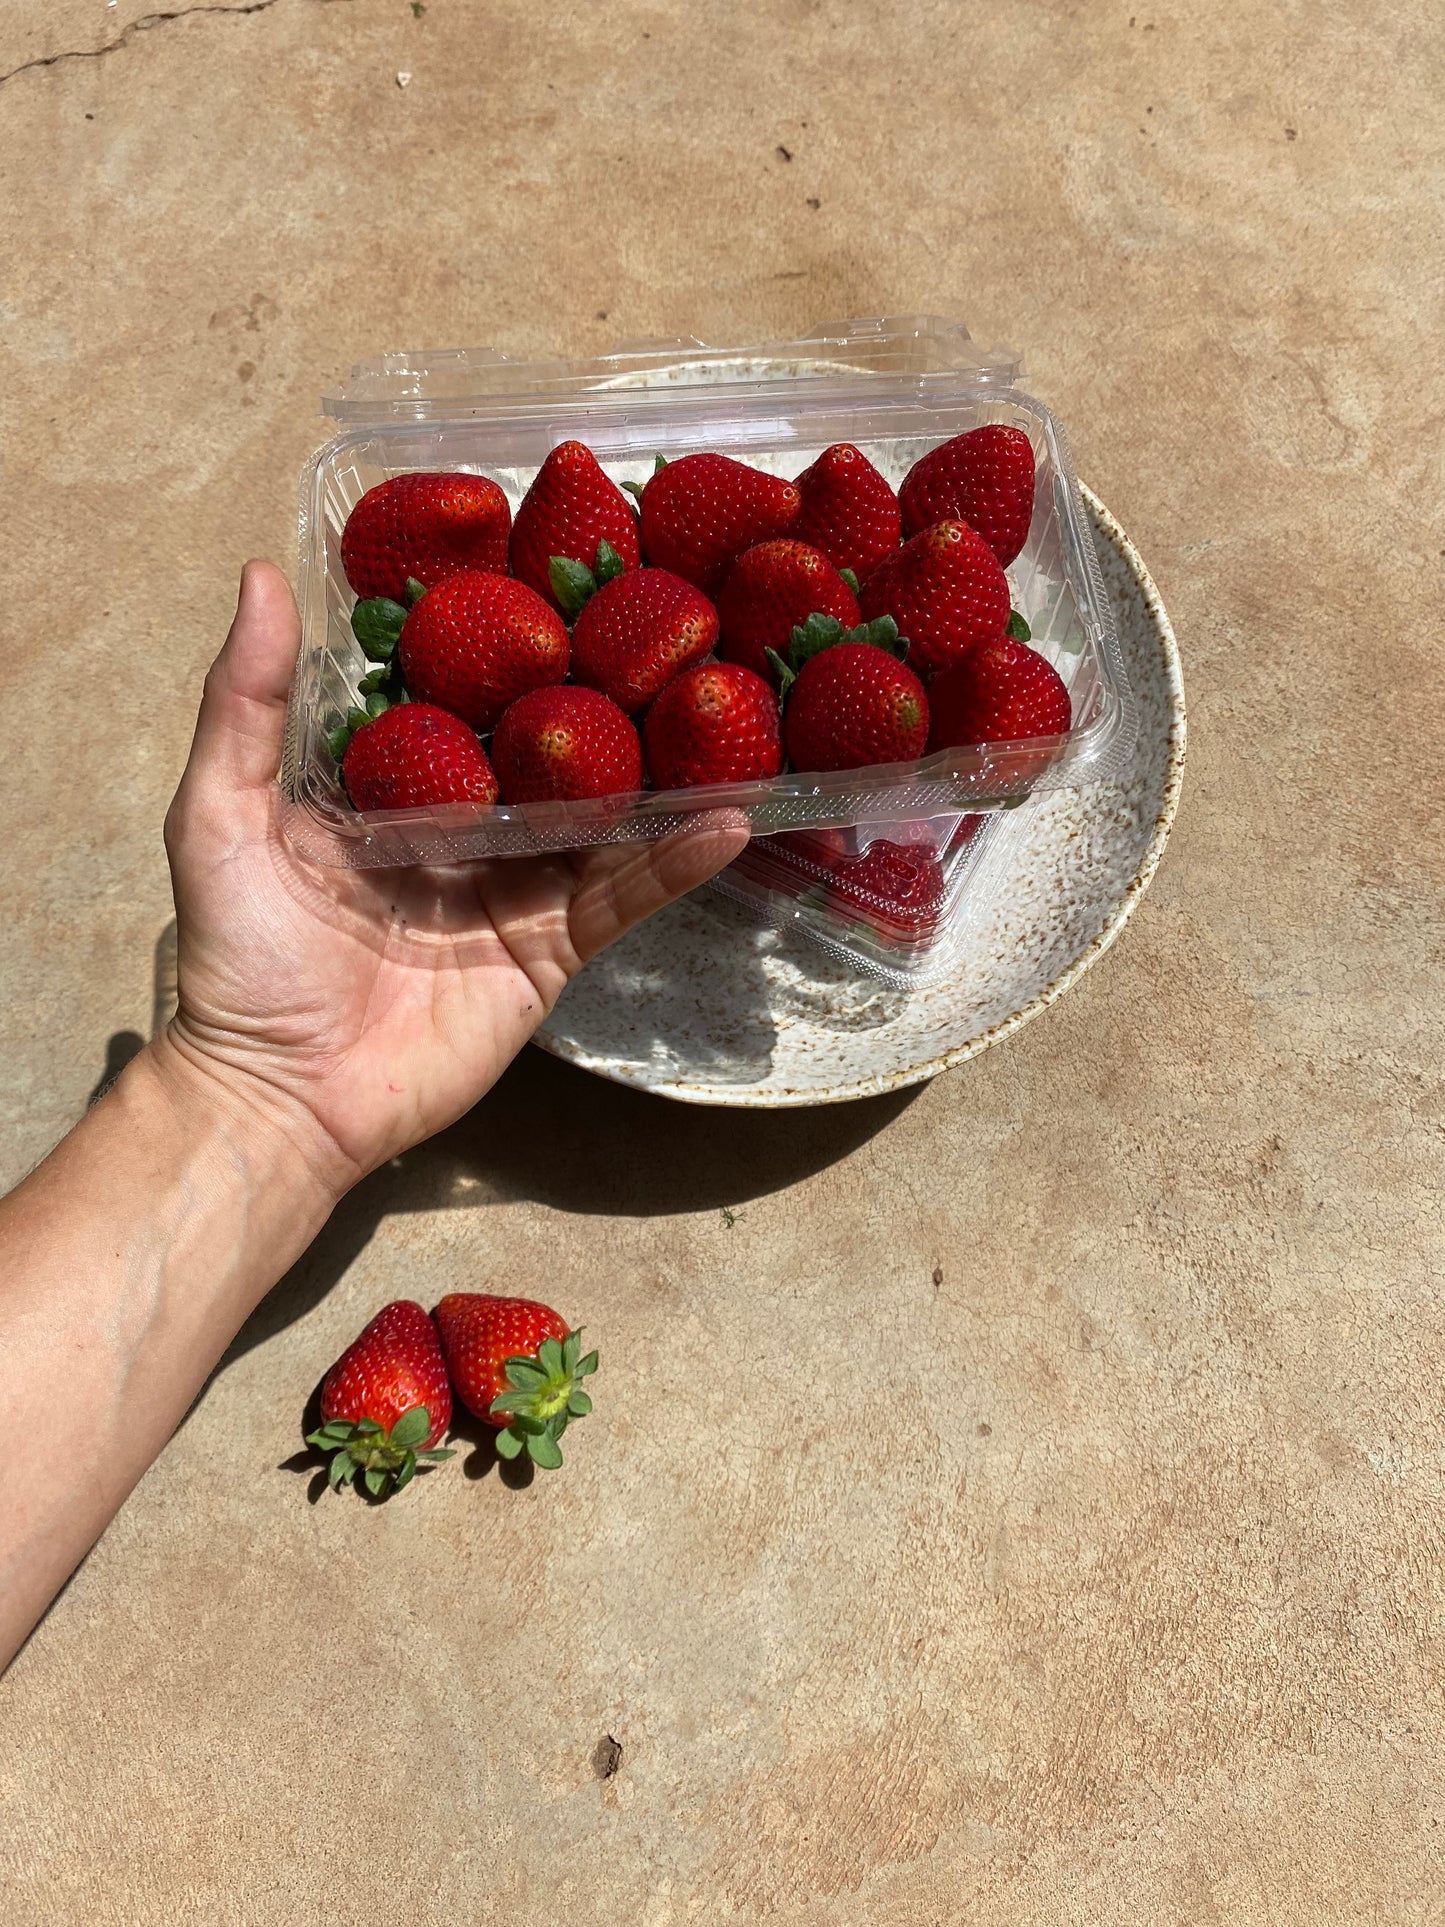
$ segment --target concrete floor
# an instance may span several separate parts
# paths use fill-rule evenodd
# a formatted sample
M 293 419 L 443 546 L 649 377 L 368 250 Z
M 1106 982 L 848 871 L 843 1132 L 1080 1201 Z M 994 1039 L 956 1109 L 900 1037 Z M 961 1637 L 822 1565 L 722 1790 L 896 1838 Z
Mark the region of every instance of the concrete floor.
M 1014 1042 L 913 1096 L 804 1115 L 684 1114 L 529 1054 L 466 1123 L 363 1188 L 271 1302 L 0 1689 L 0 1911 L 9 1927 L 370 1918 L 907 1927 L 1445 1920 L 1439 1082 L 1442 363 L 1442 12 L 1428 0 L 1031 4 L 526 5 L 501 0 L 275 0 L 146 12 L 150 0 L 13 0 L 0 21 L 6 693 L 0 1180 L 15 1179 L 78 1116 L 123 1033 L 147 1030 L 168 895 L 159 827 L 244 555 L 294 556 L 294 475 L 321 435 L 315 398 L 356 357 L 383 347 L 490 342 L 515 353 L 578 352 L 649 334 L 777 338 L 825 317 L 932 308 L 1023 347 L 1091 482 L 1138 540 L 1177 622 L 1192 697 L 1190 774 L 1176 837 L 1149 901 L 1104 965 Z M 598 1408 L 557 1479 L 432 1478 L 399 1505 L 308 1504 L 291 1472 L 299 1405 L 325 1363 L 385 1296 L 491 1282 L 551 1296 L 604 1344 Z

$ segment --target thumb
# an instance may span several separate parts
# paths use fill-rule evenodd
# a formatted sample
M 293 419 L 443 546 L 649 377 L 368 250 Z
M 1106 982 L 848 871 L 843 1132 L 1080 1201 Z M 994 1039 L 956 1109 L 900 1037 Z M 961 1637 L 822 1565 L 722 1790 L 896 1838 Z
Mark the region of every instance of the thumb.
M 569 912 L 569 932 L 575 953 L 584 963 L 641 921 L 709 879 L 740 853 L 749 840 L 749 820 L 739 811 L 716 810 L 699 814 L 688 828 L 653 843 L 603 846 L 587 851 L 574 859 L 579 879 Z
M 300 622 L 292 592 L 282 572 L 270 562 L 252 559 L 243 568 L 236 614 L 224 645 L 206 678 L 185 779 L 236 791 L 263 786 L 275 779 L 280 767 L 288 687 L 300 646 Z

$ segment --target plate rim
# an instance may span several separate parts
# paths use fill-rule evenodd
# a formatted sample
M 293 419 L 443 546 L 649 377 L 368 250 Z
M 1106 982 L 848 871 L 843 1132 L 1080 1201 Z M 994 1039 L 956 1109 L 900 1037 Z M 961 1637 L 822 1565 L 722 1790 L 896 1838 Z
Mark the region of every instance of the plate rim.
M 824 1088 L 741 1091 L 735 1087 L 651 1081 L 644 1073 L 632 1073 L 549 1035 L 544 1025 L 532 1040 L 550 1055 L 609 1080 L 675 1101 L 713 1108 L 775 1109 L 802 1108 L 854 1101 L 918 1085 L 979 1055 L 1014 1034 L 1061 998 L 1110 948 L 1139 905 L 1155 875 L 1177 814 L 1187 747 L 1187 708 L 1180 654 L 1173 627 L 1155 583 L 1135 544 L 1100 498 L 1080 480 L 1080 494 L 1137 583 L 1156 635 L 1168 687 L 1170 716 L 1164 789 L 1151 834 L 1135 873 L 1109 919 L 1089 946 L 1027 1003 L 985 1032 L 918 1064 Z

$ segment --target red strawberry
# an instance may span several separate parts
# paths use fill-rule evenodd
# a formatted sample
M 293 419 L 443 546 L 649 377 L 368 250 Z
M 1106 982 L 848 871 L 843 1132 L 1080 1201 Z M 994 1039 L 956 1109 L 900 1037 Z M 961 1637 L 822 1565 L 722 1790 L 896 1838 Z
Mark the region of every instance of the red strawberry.
M 503 1458 L 516 1458 L 524 1451 L 535 1464 L 550 1469 L 563 1463 L 557 1443 L 571 1418 L 585 1416 L 592 1404 L 580 1382 L 598 1368 L 596 1351 L 580 1356 L 580 1331 L 569 1331 L 565 1319 L 545 1305 L 526 1299 L 456 1292 L 441 1299 L 434 1313 L 456 1394 L 471 1412 L 498 1428 L 496 1447 Z
M 687 670 L 664 689 L 648 712 L 644 730 L 648 769 L 655 787 L 665 789 L 772 778 L 783 769 L 783 752 L 777 698 L 768 683 L 752 670 L 736 663 L 705 663 Z
M 353 508 L 341 536 L 341 555 L 346 578 L 358 597 L 403 600 L 408 577 L 429 588 L 465 567 L 506 571 L 511 514 L 505 492 L 488 477 L 463 473 L 409 473 L 388 479 L 367 491 Z
M 805 773 L 910 761 L 921 755 L 928 731 L 929 702 L 919 678 L 890 651 L 869 642 L 844 639 L 805 659 L 787 692 L 783 731 L 792 766 Z
M 898 498 L 887 481 L 856 447 L 845 443 L 829 446 L 797 480 L 802 506 L 792 534 L 822 550 L 838 569 L 851 569 L 861 583 L 888 554 L 897 549 L 903 536 Z
M 919 938 L 935 929 L 944 903 L 945 885 L 943 867 L 934 849 L 921 845 L 907 846 L 883 839 L 874 841 L 863 854 L 850 857 L 833 867 L 825 882 L 825 898 L 888 935 Z
M 403 703 L 387 709 L 374 719 L 354 712 L 347 725 L 332 738 L 333 756 L 339 749 L 342 778 L 354 808 L 364 811 L 426 807 L 464 801 L 490 805 L 497 800 L 498 784 L 488 757 L 475 733 L 451 713 L 426 703 Z
M 978 644 L 960 662 L 937 676 L 930 693 L 931 719 L 928 751 L 983 742 L 1020 741 L 1068 733 L 1072 722 L 1071 699 L 1062 679 L 1048 661 L 1023 643 L 1007 637 Z
M 643 784 L 643 759 L 637 731 L 630 719 L 599 690 L 571 686 L 546 688 L 524 695 L 505 712 L 492 739 L 492 754 L 503 799 L 509 803 L 591 798 L 640 790 Z
M 1000 564 L 1005 567 L 1017 557 L 1027 542 L 1034 500 L 1035 466 L 1032 445 L 1023 430 L 991 423 L 955 437 L 921 458 L 907 474 L 899 493 L 904 529 L 909 536 L 946 519 L 966 523 L 988 543 Z
M 769 648 L 786 657 L 793 628 L 804 624 L 811 613 L 824 613 L 853 628 L 861 621 L 856 595 L 821 552 L 797 540 L 778 539 L 754 545 L 743 553 L 731 569 L 718 601 L 722 658 L 743 665 L 776 685 L 778 675 L 765 654 Z
M 1010 592 L 1007 578 L 987 542 L 961 522 L 944 520 L 914 536 L 875 570 L 861 591 L 860 604 L 865 619 L 890 614 L 911 643 L 910 661 L 919 674 L 929 676 L 958 659 L 977 642 L 1002 635 L 1010 617 Z
M 558 593 L 552 578 L 552 558 L 564 558 L 588 572 L 597 568 L 600 543 L 609 544 L 625 570 L 639 567 L 641 556 L 636 513 L 621 489 L 604 472 L 591 451 L 583 443 L 571 439 L 551 451 L 519 506 L 511 534 L 510 553 L 512 573 L 566 614 L 577 613 Z
M 577 682 L 599 689 L 629 715 L 643 711 L 668 681 L 710 653 L 718 636 L 718 617 L 712 603 L 693 585 L 662 568 L 647 568 L 622 574 L 606 584 L 584 605 L 572 635 L 572 667 Z
M 329 1477 L 333 1489 L 362 1471 L 368 1492 L 378 1498 L 409 1483 L 419 1459 L 438 1461 L 454 1456 L 451 1451 L 434 1449 L 450 1423 L 453 1399 L 436 1327 L 420 1303 L 401 1299 L 385 1306 L 328 1372 L 321 1390 L 322 1425 L 307 1441 L 332 1454 Z
M 702 452 L 661 465 L 646 485 L 641 496 L 641 533 L 643 550 L 651 563 L 676 574 L 715 597 L 735 559 L 752 544 L 786 533 L 797 516 L 801 500 L 796 485 L 720 454 Z
M 558 614 L 526 585 L 494 573 L 466 569 L 426 593 L 410 611 L 401 630 L 398 651 L 407 690 L 414 698 L 446 708 L 483 734 L 492 729 L 509 703 L 532 689 L 563 681 L 570 655 L 566 628 Z

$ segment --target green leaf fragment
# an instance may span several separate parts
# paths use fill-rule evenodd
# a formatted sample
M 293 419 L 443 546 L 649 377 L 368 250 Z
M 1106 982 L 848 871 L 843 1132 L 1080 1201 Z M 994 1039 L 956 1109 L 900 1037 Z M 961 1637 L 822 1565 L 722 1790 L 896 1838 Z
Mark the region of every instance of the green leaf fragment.
M 391 701 L 388 695 L 379 690 L 374 690 L 366 696 L 365 706 L 369 718 L 375 718 L 386 712 L 391 706 Z
M 417 1459 L 414 1453 L 408 1452 L 399 1471 L 396 1476 L 394 1490 L 398 1492 L 409 1483 L 416 1471 Z
M 519 1390 L 538 1390 L 546 1384 L 547 1373 L 536 1358 L 515 1356 L 504 1360 L 504 1368 L 509 1382 Z
M 378 1421 L 368 1417 L 365 1417 L 358 1421 L 355 1428 L 357 1433 L 362 1435 L 381 1434 L 384 1429 Z
M 549 1378 L 559 1376 L 563 1369 L 563 1354 L 561 1342 L 556 1337 L 547 1337 L 538 1348 L 538 1361 Z
M 561 1467 L 563 1458 L 555 1439 L 547 1434 L 535 1437 L 529 1437 L 526 1442 L 526 1450 L 533 1463 L 544 1469 L 556 1469 Z
M 901 660 L 906 656 L 909 645 L 908 640 L 900 636 L 896 622 L 892 617 L 886 615 L 877 618 L 848 633 L 844 640 L 853 641 L 862 641 L 879 648 Z
M 1031 628 L 1019 610 L 1013 609 L 1006 625 L 1005 635 L 1024 643 L 1031 641 Z
M 526 1436 L 539 1436 L 546 1431 L 546 1421 L 532 1414 L 518 1411 L 513 1418 L 513 1428 Z
M 496 1435 L 495 1444 L 498 1456 L 506 1460 L 514 1460 L 524 1451 L 524 1441 L 522 1435 L 507 1428 Z
M 344 1478 L 348 1478 L 355 1468 L 348 1452 L 344 1450 L 337 1452 L 331 1461 L 328 1473 L 329 1486 L 333 1490 L 337 1490 Z
M 401 1447 L 415 1447 L 425 1439 L 431 1428 L 431 1420 L 426 1406 L 414 1406 L 406 1411 L 396 1422 L 391 1430 L 390 1441 L 393 1445 Z
M 351 625 L 356 640 L 369 660 L 377 662 L 387 662 L 393 655 L 407 615 L 406 607 L 388 598 L 370 598 L 358 602 L 352 612 Z
M 455 1449 L 449 1448 L 433 1448 L 417 1452 L 414 1456 L 419 1460 L 433 1462 L 443 1462 L 457 1455 Z
M 619 552 L 605 538 L 599 541 L 595 561 L 594 574 L 599 588 L 625 571 L 625 564 Z
M 329 734 L 327 738 L 327 747 L 333 762 L 340 766 L 353 733 L 349 727 L 343 724 Z
M 553 592 L 565 615 L 572 619 L 577 616 L 598 587 L 598 580 L 584 564 L 567 556 L 554 556 L 549 560 L 548 573 Z
M 372 719 L 365 709 L 354 707 L 347 711 L 346 725 L 352 732 L 364 726 Z
M 405 597 L 406 607 L 409 611 L 426 594 L 426 585 L 410 575 L 405 582 Z
M 594 1407 L 589 1396 L 579 1388 L 573 1390 L 568 1399 L 567 1410 L 571 1416 L 580 1417 L 589 1414 Z
M 370 1467 L 365 1470 L 364 1478 L 367 1490 L 374 1497 L 380 1497 L 388 1483 L 389 1474 L 385 1471 L 375 1467 Z
M 843 580 L 855 597 L 859 594 L 860 590 L 859 580 L 855 571 L 850 568 L 843 568 L 838 572 Z
M 791 638 L 790 660 L 792 668 L 797 671 L 813 656 L 841 641 L 844 634 L 843 625 L 838 618 L 816 611 L 808 617 L 804 624 L 794 627 Z
M 352 1435 L 354 1429 L 350 1421 L 340 1420 L 333 1420 L 327 1422 L 318 1429 L 306 1437 L 306 1442 L 323 1448 L 346 1442 Z
M 667 465 L 666 458 L 658 452 L 654 459 L 654 475 L 660 473 Z
M 580 1378 L 596 1372 L 599 1362 L 599 1354 L 597 1350 L 592 1350 L 579 1361 L 575 1370 L 574 1376 Z
M 562 1349 L 563 1367 L 569 1374 L 574 1372 L 580 1350 L 581 1328 L 569 1332 L 563 1342 Z
M 636 500 L 640 502 L 644 491 L 645 484 L 630 480 L 621 482 L 620 487 L 634 496 Z
M 488 1408 L 490 1414 L 507 1414 L 523 1409 L 535 1401 L 535 1392 L 530 1390 L 518 1390 L 495 1397 Z

